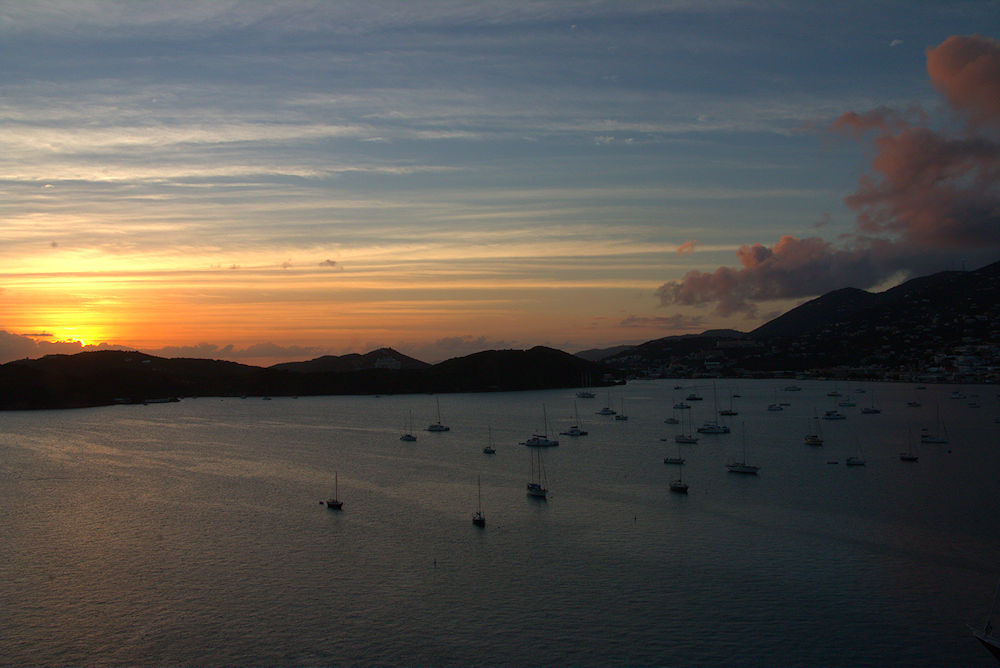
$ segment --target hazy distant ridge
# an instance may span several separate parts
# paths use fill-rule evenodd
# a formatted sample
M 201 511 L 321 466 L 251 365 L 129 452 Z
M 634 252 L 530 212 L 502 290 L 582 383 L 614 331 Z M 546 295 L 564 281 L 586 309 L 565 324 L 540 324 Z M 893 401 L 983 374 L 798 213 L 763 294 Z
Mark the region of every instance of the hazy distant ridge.
M 264 368 L 217 360 L 161 358 L 137 352 L 106 351 L 47 356 L 37 360 L 21 360 L 0 366 L 0 409 L 65 408 L 151 401 L 175 397 L 208 396 L 285 396 L 308 395 L 503 391 L 576 387 L 585 382 L 600 384 L 608 370 L 603 366 L 552 348 L 536 347 L 529 350 L 486 351 L 432 365 L 415 360 L 390 349 L 381 349 L 368 354 L 321 358 L 308 362 Z

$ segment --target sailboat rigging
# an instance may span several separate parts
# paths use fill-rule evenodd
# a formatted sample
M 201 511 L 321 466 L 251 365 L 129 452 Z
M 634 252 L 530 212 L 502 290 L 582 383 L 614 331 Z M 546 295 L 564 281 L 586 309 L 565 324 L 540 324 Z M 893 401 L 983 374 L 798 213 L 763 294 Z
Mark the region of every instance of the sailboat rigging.
M 547 499 L 547 482 L 541 456 L 541 451 L 537 449 L 533 449 L 531 453 L 531 481 L 526 484 L 527 495 L 536 498 Z
M 678 456 L 675 458 L 668 457 L 664 459 L 664 464 L 674 464 L 678 465 L 678 478 L 670 482 L 669 487 L 670 491 L 677 493 L 688 494 L 688 484 L 683 481 L 683 472 L 684 460 L 680 455 L 680 444 L 677 444 Z
M 580 427 L 581 423 L 576 402 L 574 402 L 574 406 L 575 424 L 570 427 L 565 431 L 560 433 L 560 435 L 574 436 L 584 436 L 588 434 L 588 432 Z
M 730 428 L 714 419 L 706 422 L 696 430 L 700 433 L 709 434 L 726 434 L 730 433 Z M 718 406 L 716 385 L 713 382 L 713 407 L 714 413 L 719 413 Z
M 743 457 L 741 461 L 734 461 L 727 465 L 728 472 L 752 475 L 757 475 L 759 470 L 759 466 L 748 464 L 746 454 L 745 424 L 744 422 L 742 432 L 742 437 Z
M 445 432 L 450 431 L 450 427 L 444 425 L 441 421 L 440 402 L 437 398 L 437 422 L 430 425 L 426 429 L 427 431 L 434 432 Z
M 915 449 L 911 445 L 913 441 L 911 430 L 908 430 L 907 449 L 905 452 L 900 453 L 899 457 L 901 461 L 910 462 L 918 462 L 918 455 Z
M 481 493 L 481 476 L 477 476 L 477 491 L 478 505 L 477 510 L 474 514 L 472 520 L 473 524 L 479 527 L 485 527 L 485 518 L 482 512 Z
M 682 414 L 681 432 L 675 436 L 675 442 L 679 444 L 698 444 L 698 437 L 693 435 L 691 427 L 693 420 L 690 409 L 688 411 Z
M 339 486 L 338 475 L 335 471 L 335 492 L 333 496 L 327 499 L 326 504 L 327 508 L 333 510 L 342 510 L 343 501 L 339 500 Z
M 538 433 L 534 434 L 525 441 L 520 443 L 522 445 L 540 447 L 545 447 L 558 446 L 560 441 L 553 439 L 549 439 L 547 435 L 548 431 L 547 414 L 543 403 L 543 433 L 539 434 Z
M 412 410 L 410 410 L 409 415 L 408 428 L 400 438 L 401 441 L 408 442 L 414 442 L 417 440 L 416 436 L 412 432 Z

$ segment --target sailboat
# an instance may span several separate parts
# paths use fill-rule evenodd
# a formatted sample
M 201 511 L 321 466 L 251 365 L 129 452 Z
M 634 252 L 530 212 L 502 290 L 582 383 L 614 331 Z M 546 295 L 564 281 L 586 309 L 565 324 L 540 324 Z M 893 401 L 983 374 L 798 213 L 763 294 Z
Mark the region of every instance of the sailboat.
M 617 413 L 611 407 L 611 403 L 610 392 L 608 392 L 608 402 L 606 406 L 596 412 L 596 414 L 608 416 L 609 415 L 614 415 Z
M 675 493 L 686 494 L 688 493 L 688 485 L 685 481 L 684 483 L 682 474 L 683 470 L 683 467 L 678 469 L 678 478 L 670 482 L 669 487 L 670 491 Z
M 882 409 L 875 407 L 875 394 L 874 389 L 871 393 L 871 405 L 868 407 L 864 407 L 860 410 L 862 414 L 880 414 Z
M 710 420 L 706 422 L 696 430 L 700 433 L 709 434 L 726 434 L 730 433 L 730 428 L 716 420 Z M 713 409 L 714 413 L 719 413 L 717 397 L 717 390 L 715 385 L 713 382 Z
M 812 446 L 822 446 L 823 442 L 819 420 L 814 408 L 814 415 L 812 419 L 814 427 L 813 433 L 807 434 L 804 438 L 804 444 Z
M 982 629 L 975 628 L 970 626 L 973 635 L 996 659 L 1000 660 L 1000 636 L 994 634 L 992 624 L 992 620 L 995 615 L 998 601 L 998 597 L 1000 597 L 1000 584 L 999 582 L 995 591 L 989 614 Z
M 679 444 L 698 444 L 698 437 L 693 435 L 691 428 L 692 419 L 690 409 L 687 412 L 682 414 L 681 432 L 675 436 L 675 442 Z
M 621 401 L 621 412 L 615 415 L 614 418 L 617 421 L 627 421 L 629 416 L 625 413 L 624 402 L 624 398 Z
M 727 465 L 728 472 L 752 475 L 758 475 L 759 467 L 755 465 L 748 464 L 746 454 L 745 429 L 745 424 L 744 422 L 742 433 L 743 457 L 742 461 L 734 461 Z
M 670 456 L 664 458 L 664 464 L 669 464 L 674 465 L 683 466 L 685 462 L 684 458 L 680 456 L 680 448 L 678 443 L 678 457 L 668 457 Z
M 541 451 L 536 449 L 531 451 L 531 481 L 526 484 L 527 495 L 536 498 L 547 499 L 547 482 L 541 456 Z
M 576 403 L 575 401 L 574 404 L 575 424 L 563 432 L 560 432 L 560 435 L 575 436 L 583 436 L 588 434 L 588 432 L 582 429 L 579 425 L 581 424 Z
M 495 447 L 492 435 L 492 429 L 490 426 L 489 431 L 489 438 L 488 445 L 483 448 L 483 453 L 491 455 L 496 453 Z
M 520 443 L 521 445 L 539 447 L 545 447 L 558 446 L 559 444 L 558 440 L 550 439 L 547 436 L 548 425 L 547 424 L 547 413 L 543 404 L 543 414 L 544 428 L 542 434 L 534 434 L 525 441 Z
M 401 441 L 408 442 L 414 442 L 417 440 L 416 436 L 412 432 L 412 410 L 410 410 L 409 415 L 408 428 L 400 438 Z
M 931 432 L 925 429 L 922 434 L 920 439 L 922 443 L 935 444 L 947 444 L 949 441 L 948 436 L 940 416 L 940 407 L 938 404 L 937 409 L 937 432 Z
M 474 514 L 472 520 L 473 524 L 479 527 L 485 527 L 485 518 L 482 512 L 481 497 L 481 476 L 477 476 L 477 485 L 478 509 Z
M 865 466 L 866 462 L 861 452 L 860 441 L 856 441 L 857 445 L 858 455 L 856 456 L 850 456 L 846 458 L 845 464 L 850 467 L 853 466 Z
M 327 508 L 333 510 L 342 510 L 343 501 L 339 499 L 339 486 L 338 475 L 335 471 L 335 492 L 333 496 L 327 499 L 326 504 Z
M 425 430 L 432 432 L 445 432 L 450 431 L 450 427 L 449 427 L 441 423 L 440 402 L 437 398 L 437 422 L 428 426 Z

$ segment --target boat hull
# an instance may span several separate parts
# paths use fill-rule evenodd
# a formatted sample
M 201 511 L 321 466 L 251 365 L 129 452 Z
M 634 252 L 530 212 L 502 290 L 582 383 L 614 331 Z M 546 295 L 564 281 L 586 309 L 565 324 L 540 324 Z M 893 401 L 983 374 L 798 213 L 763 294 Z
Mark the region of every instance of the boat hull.
M 972 628 L 973 636 L 1000 662 L 1000 639 L 986 634 L 981 631 Z
M 558 446 L 559 444 L 558 440 L 549 439 L 543 436 L 535 435 L 520 444 L 531 447 L 551 447 Z
M 539 484 L 535 483 L 528 483 L 526 489 L 527 495 L 536 498 L 547 499 L 547 490 Z

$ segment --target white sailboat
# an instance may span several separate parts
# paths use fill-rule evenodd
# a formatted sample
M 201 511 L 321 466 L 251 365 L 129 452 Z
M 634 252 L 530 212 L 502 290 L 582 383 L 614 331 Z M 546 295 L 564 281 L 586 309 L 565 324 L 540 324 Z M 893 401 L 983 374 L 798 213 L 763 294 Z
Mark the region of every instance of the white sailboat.
M 742 438 L 743 456 L 742 460 L 732 462 L 726 465 L 729 472 L 733 473 L 753 475 L 757 475 L 759 470 L 759 466 L 749 464 L 747 461 L 746 451 L 745 428 L 745 422 L 742 431 Z
M 537 447 L 550 447 L 559 445 L 559 441 L 554 439 L 549 439 L 547 435 L 548 428 L 547 421 L 547 413 L 543 404 L 543 422 L 544 424 L 543 433 L 539 434 L 538 433 L 534 434 L 525 441 L 520 443 L 521 445 Z
M 565 431 L 560 433 L 560 435 L 564 435 L 576 437 L 580 436 L 584 436 L 588 434 L 588 432 L 580 427 L 581 423 L 576 402 L 574 402 L 574 406 L 575 424 L 570 427 Z
M 606 406 L 596 412 L 596 414 L 608 416 L 617 414 L 611 407 L 612 403 L 611 405 L 610 390 L 608 393 L 608 402 Z
M 730 433 L 730 428 L 714 419 L 706 422 L 696 430 L 700 433 L 707 434 L 726 434 Z M 713 414 L 719 414 L 716 385 L 713 382 Z
M 435 432 L 445 432 L 450 431 L 450 427 L 444 425 L 441 421 L 440 402 L 437 398 L 437 422 L 430 425 L 426 429 L 426 431 Z
M 483 453 L 486 454 L 491 455 L 496 453 L 494 441 L 492 435 L 492 429 L 493 428 L 489 427 L 489 436 L 488 443 L 483 449 Z
M 478 506 L 477 510 L 474 514 L 472 520 L 473 524 L 479 527 L 485 527 L 485 518 L 482 511 L 481 496 L 481 476 L 477 476 L 477 490 Z
M 531 478 L 526 487 L 527 495 L 536 498 L 543 499 L 547 499 L 547 481 L 541 456 L 541 451 L 534 448 L 531 452 Z
M 674 441 L 679 444 L 698 444 L 698 437 L 692 433 L 691 425 L 693 420 L 691 416 L 691 412 L 689 409 L 686 413 L 682 413 L 681 432 L 676 435 Z

